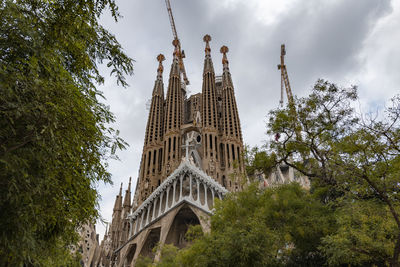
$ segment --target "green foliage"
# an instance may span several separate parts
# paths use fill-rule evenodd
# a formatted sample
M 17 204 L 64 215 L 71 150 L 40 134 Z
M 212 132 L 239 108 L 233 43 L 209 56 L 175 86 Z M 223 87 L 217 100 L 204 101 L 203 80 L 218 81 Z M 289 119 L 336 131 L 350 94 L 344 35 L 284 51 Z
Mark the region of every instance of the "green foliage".
M 342 203 L 345 205 L 337 209 L 335 215 L 337 219 L 338 229 L 335 233 L 327 236 L 323 240 L 323 244 L 321 248 L 326 254 L 329 261 L 330 265 L 335 266 L 342 264 L 349 264 L 353 266 L 366 266 L 370 265 L 383 266 L 388 266 L 390 262 L 394 248 L 396 237 L 397 227 L 388 210 L 382 203 L 371 201 L 358 201 L 354 203 Z
M 392 106 L 386 109 L 382 120 L 358 114 L 352 109 L 352 102 L 357 99 L 356 87 L 340 88 L 333 84 L 321 80 L 316 83 L 310 96 L 295 100 L 296 117 L 289 107 L 271 111 L 268 126 L 269 134 L 280 133 L 281 137 L 278 141 L 272 141 L 270 148 L 277 156 L 277 162 L 283 162 L 311 178 L 313 194 L 326 204 L 337 208 L 336 215 L 339 227 L 336 233 L 324 239 L 324 250 L 332 264 L 364 265 L 369 264 L 388 265 L 390 256 L 390 266 L 399 266 L 400 242 L 400 197 L 399 193 L 400 161 L 400 97 L 392 98 Z M 372 231 L 373 226 L 382 228 L 378 231 Z M 296 136 L 300 127 L 301 139 Z M 375 238 L 366 238 L 373 233 Z M 352 211 L 349 217 L 346 211 Z M 379 250 L 377 244 L 381 244 Z
M 126 144 L 109 125 L 115 120 L 107 106 L 101 103 L 102 92 L 96 89 L 95 83 L 101 83 L 104 79 L 99 73 L 97 64 L 106 61 L 120 84 L 126 86 L 124 75 L 132 73 L 132 60 L 122 52 L 122 48 L 113 36 L 97 22 L 104 9 L 108 8 L 116 20 L 120 16 L 113 0 L 93 1 L 43 1 L 31 0 L 15 1 L 1 0 L 0 5 L 0 79 L 0 226 L 2 230 L 0 237 L 0 266 L 36 265 L 55 266 L 73 259 L 69 252 L 69 246 L 77 241 L 76 229 L 81 224 L 94 219 L 98 215 L 96 208 L 98 197 L 95 185 L 100 181 L 111 183 L 106 162 L 110 157 L 115 158 L 115 149 L 122 149 Z
M 204 232 L 203 231 L 201 225 L 189 225 L 189 227 L 185 235 L 186 241 L 187 239 L 190 243 L 191 242 L 199 238 L 204 236 Z
M 257 147 L 254 147 L 250 149 L 246 146 L 245 157 L 246 172 L 250 177 L 254 177 L 254 176 L 257 172 L 262 173 L 263 173 L 267 176 L 268 176 L 276 165 L 276 155 L 273 153 L 268 153 L 268 151 L 263 150 Z
M 139 256 L 139 257 L 136 262 L 135 265 L 137 267 L 147 267 L 152 266 L 152 260 L 148 257 Z
M 333 231 L 334 221 L 331 211 L 310 195 L 297 184 L 292 184 L 261 191 L 254 184 L 242 192 L 228 195 L 223 201 L 217 203 L 215 207 L 215 213 L 211 218 L 211 232 L 197 238 L 190 247 L 179 251 L 174 258 L 174 265 L 167 266 L 299 266 L 317 266 L 324 262 L 324 257 L 317 247 L 321 244 L 321 238 Z M 165 264 L 163 255 L 159 264 Z

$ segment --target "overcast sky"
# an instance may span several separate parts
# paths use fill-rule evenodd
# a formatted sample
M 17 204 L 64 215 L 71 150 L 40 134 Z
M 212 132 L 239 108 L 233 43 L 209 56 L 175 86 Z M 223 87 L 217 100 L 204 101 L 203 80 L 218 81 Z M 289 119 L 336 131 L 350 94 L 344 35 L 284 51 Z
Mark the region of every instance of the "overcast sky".
M 358 85 L 362 112 L 375 111 L 396 94 L 400 93 L 400 0 L 264 0 L 170 0 L 179 37 L 186 55 L 185 66 L 191 84 L 187 89 L 193 94 L 201 91 L 204 50 L 203 35 L 211 35 L 211 52 L 216 75 L 222 74 L 220 47 L 226 44 L 229 48 L 228 56 L 245 143 L 254 146 L 263 144 L 267 138 L 265 124 L 268 111 L 278 106 L 280 97 L 280 72 L 276 69 L 280 59 L 280 45 L 285 42 L 287 52 L 285 60 L 293 93 L 298 96 L 306 96 L 319 77 L 344 86 L 352 84 Z M 114 128 L 119 129 L 122 137 L 130 146 L 119 154 L 121 161 L 111 161 L 109 169 L 113 177 L 114 185 L 99 185 L 101 214 L 106 221 L 111 222 L 113 205 L 122 181 L 125 189 L 131 175 L 133 188 L 136 184 L 148 113 L 146 102 L 150 99 L 156 76 L 157 65 L 156 56 L 160 53 L 165 54 L 164 69 L 164 86 L 166 91 L 173 50 L 172 33 L 164 0 L 132 1 L 117 1 L 122 17 L 117 24 L 107 15 L 102 18 L 103 25 L 116 36 L 128 55 L 135 60 L 133 76 L 127 79 L 130 86 L 126 89 L 118 87 L 113 79 L 106 75 L 106 82 L 101 88 L 105 94 L 107 103 L 116 116 Z M 105 226 L 98 222 L 97 230 L 102 240 Z

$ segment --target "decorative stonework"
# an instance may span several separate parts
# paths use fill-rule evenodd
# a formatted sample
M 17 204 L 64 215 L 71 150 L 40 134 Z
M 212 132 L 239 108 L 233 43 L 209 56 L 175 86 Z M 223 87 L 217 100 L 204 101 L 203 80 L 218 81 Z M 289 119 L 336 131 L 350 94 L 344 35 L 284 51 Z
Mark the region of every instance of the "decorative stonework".
M 229 191 L 209 176 L 186 160 L 184 160 L 178 168 L 132 213 L 128 217 L 131 227 L 129 237 L 135 236 L 142 231 L 145 227 L 166 214 L 170 210 L 181 204 L 182 202 L 186 202 L 211 214 L 215 196 L 221 199 Z M 211 191 L 211 195 L 207 194 Z

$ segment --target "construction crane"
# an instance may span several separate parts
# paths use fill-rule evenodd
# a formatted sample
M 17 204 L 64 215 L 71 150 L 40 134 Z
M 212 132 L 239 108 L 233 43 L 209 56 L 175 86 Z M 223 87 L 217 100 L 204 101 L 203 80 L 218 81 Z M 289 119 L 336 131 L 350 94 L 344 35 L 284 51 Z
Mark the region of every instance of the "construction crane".
M 180 69 L 185 85 L 189 85 L 189 81 L 187 77 L 183 61 L 183 58 L 185 58 L 185 55 L 184 50 L 181 50 L 181 47 L 176 28 L 173 16 L 171 7 L 170 2 L 169 0 L 165 0 L 166 5 L 172 30 L 174 39 L 173 44 L 177 46 L 177 51 Z
M 286 54 L 285 44 L 281 44 L 281 53 L 280 58 L 282 63 L 278 65 L 278 70 L 281 70 L 281 96 L 280 103 L 281 107 L 283 107 L 284 89 L 285 86 L 288 101 L 289 111 L 295 118 L 295 128 L 296 140 L 301 142 L 302 141 L 301 130 L 301 126 L 298 120 L 298 117 L 296 109 L 292 92 L 289 81 L 289 79 L 286 67 L 284 60 L 284 58 Z M 280 136 L 278 132 L 275 137 L 276 140 L 278 140 Z
M 287 71 L 286 66 L 284 62 L 284 56 L 286 55 L 285 44 L 282 44 L 281 47 L 281 54 L 280 58 L 281 60 L 281 64 L 278 65 L 278 70 L 281 70 L 281 96 L 280 103 L 281 107 L 283 106 L 284 90 L 283 86 L 284 87 L 285 87 L 289 105 L 293 105 L 294 103 L 294 101 L 290 85 Z

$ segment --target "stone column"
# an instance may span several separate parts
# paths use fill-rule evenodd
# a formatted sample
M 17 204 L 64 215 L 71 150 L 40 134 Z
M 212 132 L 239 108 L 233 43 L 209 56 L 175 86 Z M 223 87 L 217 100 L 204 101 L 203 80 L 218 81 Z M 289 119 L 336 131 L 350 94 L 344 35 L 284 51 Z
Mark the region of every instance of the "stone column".
M 180 178 L 180 190 L 179 197 L 178 201 L 180 201 L 182 197 L 183 182 L 183 175 L 181 175 Z
M 207 184 L 203 183 L 205 194 L 204 192 L 205 202 L 204 206 L 207 208 L 208 208 L 208 204 L 207 193 L 208 190 L 206 185 Z
M 197 185 L 197 198 L 196 202 L 200 205 L 201 205 L 200 196 L 200 184 L 199 179 L 196 179 Z
M 151 203 L 149 203 L 147 207 L 147 213 L 146 224 L 145 225 L 149 224 L 150 210 L 151 212 L 150 207 L 151 209 Z
M 152 220 L 151 220 L 152 222 L 155 218 L 155 213 L 157 201 L 157 198 L 154 198 L 153 205 L 153 209 Z
M 158 216 L 160 216 L 162 211 L 162 202 L 164 193 L 163 191 L 160 195 L 160 198 L 159 211 L 158 215 L 159 214 Z
M 176 185 L 177 181 L 176 179 L 173 183 L 173 195 L 172 202 L 172 206 L 174 206 L 176 201 L 175 202 L 176 189 Z
M 166 203 L 164 213 L 166 213 L 167 212 L 169 208 L 169 203 L 168 205 L 169 200 L 169 196 L 170 186 L 167 187 L 167 188 Z

